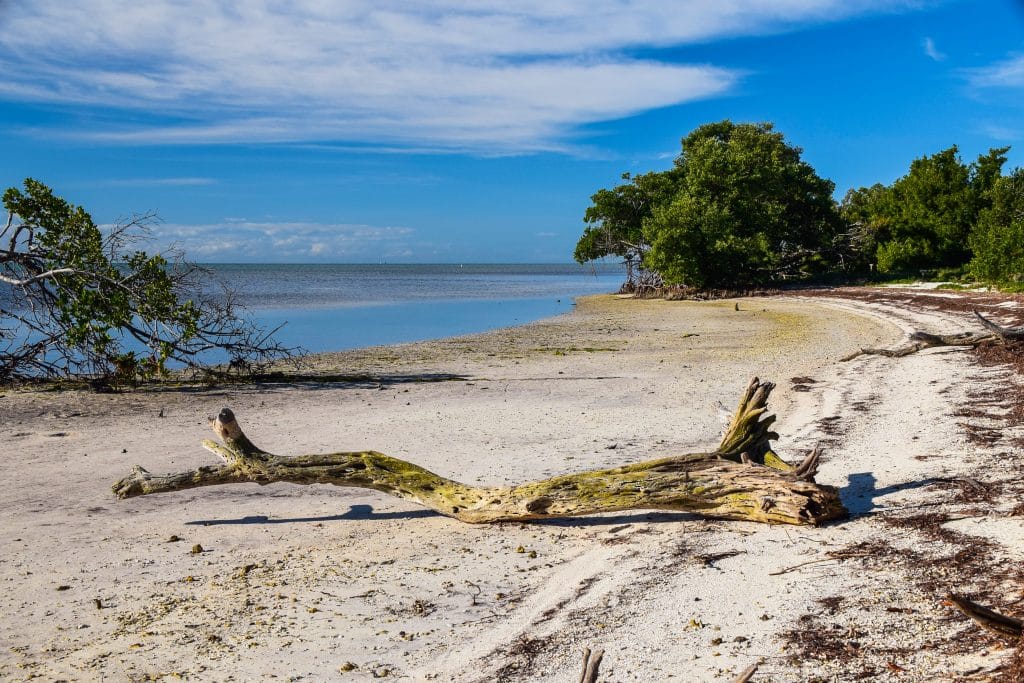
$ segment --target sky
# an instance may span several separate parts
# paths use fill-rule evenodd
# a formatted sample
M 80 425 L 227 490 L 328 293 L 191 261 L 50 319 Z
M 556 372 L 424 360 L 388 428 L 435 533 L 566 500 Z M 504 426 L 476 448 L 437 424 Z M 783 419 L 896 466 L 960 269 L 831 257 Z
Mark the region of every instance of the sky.
M 835 182 L 837 200 L 850 188 L 891 182 L 905 173 L 913 159 L 957 145 L 966 161 L 996 146 L 1011 146 L 1007 169 L 1024 165 L 1024 0 L 520 0 L 439 0 L 435 2 L 367 0 L 0 0 L 0 188 L 35 177 L 106 226 L 135 213 L 156 212 L 150 249 L 178 247 L 197 262 L 321 262 L 356 263 L 569 262 L 592 193 L 620 183 L 621 173 L 665 170 L 679 153 L 681 137 L 705 122 L 772 122 L 820 173 Z

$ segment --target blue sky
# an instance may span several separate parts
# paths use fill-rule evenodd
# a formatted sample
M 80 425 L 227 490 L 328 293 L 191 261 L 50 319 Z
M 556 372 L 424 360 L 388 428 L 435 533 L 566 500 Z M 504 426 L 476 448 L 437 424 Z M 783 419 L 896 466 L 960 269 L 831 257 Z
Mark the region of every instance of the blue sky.
M 898 178 L 914 158 L 957 144 L 967 160 L 993 146 L 1012 145 L 1009 166 L 1024 165 L 1024 1 L 779 0 L 618 0 L 441 0 L 437 2 L 229 0 L 0 0 L 0 183 L 6 188 L 34 176 L 105 224 L 134 212 L 157 211 L 163 222 L 154 228 L 155 246 L 177 244 L 194 260 L 208 262 L 568 262 L 593 191 L 619 183 L 620 173 L 666 169 L 679 150 L 679 139 L 699 124 L 715 120 L 772 121 L 821 173 L 837 182 L 837 191 Z

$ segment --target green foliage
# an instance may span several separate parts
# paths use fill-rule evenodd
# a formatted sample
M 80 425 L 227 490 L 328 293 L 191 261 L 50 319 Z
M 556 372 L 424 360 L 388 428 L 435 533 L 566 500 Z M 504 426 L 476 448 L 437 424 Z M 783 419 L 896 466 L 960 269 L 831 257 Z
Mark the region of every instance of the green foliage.
M 879 245 L 879 236 L 888 236 L 891 222 L 892 191 L 879 182 L 869 187 L 849 190 L 844 197 L 839 208 L 841 217 L 847 226 L 846 243 L 848 258 L 848 268 L 853 271 L 864 271 L 874 266 Z
M 645 263 L 659 272 L 666 281 L 700 288 L 762 284 L 792 277 L 805 276 L 827 266 L 823 254 L 831 248 L 840 222 L 831 194 L 835 185 L 819 177 L 812 167 L 801 159 L 801 149 L 786 144 L 783 135 L 774 131 L 772 124 L 735 124 L 728 120 L 699 127 L 682 140 L 682 153 L 675 163 L 680 185 L 671 200 L 655 207 L 650 218 L 644 222 L 644 233 L 652 246 Z
M 932 265 L 935 259 L 932 243 L 926 238 L 921 236 L 909 236 L 896 239 L 890 239 L 878 245 L 876 252 L 877 267 L 880 273 L 891 273 L 923 268 Z
M 152 218 L 142 215 L 103 233 L 85 210 L 57 197 L 45 184 L 27 178 L 23 189 L 9 188 L 2 198 L 10 217 L 0 236 L 6 243 L 0 252 L 0 297 L 0 319 L 17 323 L 15 329 L 0 329 L 0 381 L 22 378 L 80 375 L 121 383 L 165 374 L 169 359 L 186 366 L 198 367 L 197 353 L 218 348 L 237 360 L 284 355 L 284 350 L 232 313 L 230 301 L 205 301 L 195 278 L 199 270 L 185 262 L 128 248 Z
M 591 196 L 592 205 L 585 211 L 584 220 L 587 225 L 574 251 L 574 259 L 580 263 L 615 255 L 631 261 L 640 260 L 648 248 L 643 232 L 643 222 L 651 215 L 653 208 L 672 196 L 678 184 L 678 173 L 672 170 L 664 172 L 656 172 L 635 176 L 624 172 L 622 179 L 629 181 L 610 190 L 604 188 Z
M 970 259 L 969 237 L 981 212 L 990 205 L 992 188 L 998 181 L 1008 148 L 993 148 L 969 166 L 961 161 L 957 146 L 914 160 L 907 174 L 888 187 L 877 185 L 852 191 L 844 199 L 841 211 L 854 238 L 859 264 L 870 263 L 873 256 L 879 271 L 885 273 L 960 265 Z
M 971 234 L 970 241 L 973 257 L 970 263 L 970 270 L 976 277 L 993 282 L 1024 282 L 1024 169 L 1018 168 L 1011 175 L 998 178 L 994 183 L 990 193 L 991 201 L 989 206 L 981 211 L 976 229 Z
M 727 120 L 700 126 L 682 140 L 682 153 L 669 171 L 624 178 L 631 182 L 594 194 L 585 218 L 588 225 L 574 253 L 579 262 L 614 254 L 642 262 L 642 268 L 669 283 L 704 289 L 770 284 L 795 278 L 824 280 L 856 274 L 889 280 L 906 275 L 962 276 L 969 261 L 972 276 L 1003 283 L 1024 280 L 1024 180 L 1019 169 L 1009 176 L 1001 175 L 1009 147 L 993 148 L 969 164 L 962 163 L 957 146 L 913 160 L 906 174 L 888 186 L 879 183 L 848 191 L 838 208 L 831 196 L 835 186 L 816 172 L 770 123 L 737 125 Z

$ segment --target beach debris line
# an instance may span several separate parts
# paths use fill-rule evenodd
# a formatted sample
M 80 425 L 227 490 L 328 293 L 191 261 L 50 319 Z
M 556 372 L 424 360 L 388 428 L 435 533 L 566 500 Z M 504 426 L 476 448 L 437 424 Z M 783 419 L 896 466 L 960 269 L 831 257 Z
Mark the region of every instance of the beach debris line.
M 852 360 L 862 355 L 880 355 L 888 357 L 904 357 L 927 348 L 946 346 L 977 347 L 982 344 L 1024 340 L 1024 327 L 1011 328 L 1001 326 L 983 316 L 975 309 L 974 314 L 988 332 L 983 333 L 967 332 L 952 334 L 935 334 L 919 331 L 913 332 L 910 336 L 910 344 L 894 349 L 867 348 L 859 350 L 841 359 L 844 362 Z
M 776 416 L 767 413 L 767 400 L 775 384 L 754 378 L 746 389 L 718 448 L 714 452 L 677 455 L 611 468 L 558 476 L 509 487 L 476 487 L 442 477 L 415 464 L 374 451 L 281 456 L 262 451 L 243 432 L 232 411 L 225 407 L 211 425 L 223 443 L 207 440 L 201 445 L 221 458 L 224 463 L 166 475 L 153 475 L 136 465 L 130 475 L 112 485 L 114 493 L 121 499 L 228 483 L 269 483 L 322 484 L 372 489 L 418 503 L 441 514 L 469 523 L 512 521 L 573 517 L 606 512 L 651 509 L 691 512 L 713 518 L 802 525 L 813 525 L 847 516 L 836 488 L 814 482 L 821 451 L 816 449 L 795 467 L 772 452 L 771 441 L 779 436 L 770 430 Z

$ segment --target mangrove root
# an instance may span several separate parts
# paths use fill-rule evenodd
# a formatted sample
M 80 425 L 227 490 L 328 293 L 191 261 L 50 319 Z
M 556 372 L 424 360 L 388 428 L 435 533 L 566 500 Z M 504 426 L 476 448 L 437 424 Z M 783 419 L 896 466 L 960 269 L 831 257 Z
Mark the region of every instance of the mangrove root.
M 201 467 L 193 471 L 158 476 L 136 466 L 131 474 L 112 486 L 119 499 L 228 483 L 316 483 L 372 489 L 415 502 L 437 512 L 470 523 L 548 519 L 628 510 L 651 509 L 694 512 L 709 517 L 775 523 L 816 524 L 846 516 L 836 488 L 813 482 L 821 452 L 816 450 L 795 468 L 772 452 L 770 441 L 779 437 L 769 429 L 776 417 L 767 414 L 767 399 L 774 385 L 754 378 L 747 388 L 717 451 L 673 456 L 613 468 L 560 476 L 510 487 L 476 487 L 442 477 L 412 463 L 373 451 L 316 454 L 285 457 L 265 452 L 246 437 L 230 409 L 224 408 L 211 425 L 224 444 L 204 440 L 203 446 L 222 458 L 224 464 Z
M 972 312 L 989 332 L 985 333 L 969 332 L 942 335 L 916 331 L 910 335 L 910 344 L 894 349 L 863 348 L 841 359 L 844 363 L 862 355 L 878 355 L 897 358 L 907 356 L 927 348 L 947 346 L 974 347 L 984 343 L 1013 341 L 1024 339 L 1024 328 L 1009 328 L 1000 326 L 983 316 L 976 310 Z

